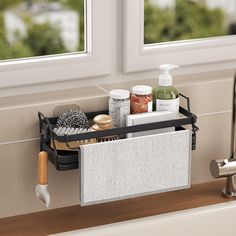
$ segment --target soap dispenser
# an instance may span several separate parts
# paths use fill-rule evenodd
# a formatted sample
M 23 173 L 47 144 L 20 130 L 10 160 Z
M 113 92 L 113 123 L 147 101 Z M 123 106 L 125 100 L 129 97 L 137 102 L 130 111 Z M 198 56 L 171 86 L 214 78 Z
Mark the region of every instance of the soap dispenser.
M 170 75 L 170 71 L 176 68 L 179 68 L 179 66 L 170 64 L 164 64 L 159 66 L 161 72 L 159 78 L 159 86 L 153 89 L 153 110 L 156 111 L 170 111 L 176 113 L 180 112 L 179 111 L 179 95 L 178 91 L 172 84 L 172 76 Z

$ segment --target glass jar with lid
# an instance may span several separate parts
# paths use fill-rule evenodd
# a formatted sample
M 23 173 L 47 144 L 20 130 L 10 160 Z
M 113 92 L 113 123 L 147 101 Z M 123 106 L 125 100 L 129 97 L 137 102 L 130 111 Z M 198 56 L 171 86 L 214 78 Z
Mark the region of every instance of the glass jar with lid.
M 152 94 L 152 87 L 145 85 L 137 85 L 133 87 L 132 86 L 131 103 L 131 112 L 132 114 L 148 112 L 152 112 L 153 107 Z
M 109 103 L 109 114 L 113 119 L 114 125 L 117 127 L 124 127 L 126 124 L 126 116 L 130 114 L 130 92 L 127 90 L 118 89 L 110 91 L 109 96 L 110 94 Z

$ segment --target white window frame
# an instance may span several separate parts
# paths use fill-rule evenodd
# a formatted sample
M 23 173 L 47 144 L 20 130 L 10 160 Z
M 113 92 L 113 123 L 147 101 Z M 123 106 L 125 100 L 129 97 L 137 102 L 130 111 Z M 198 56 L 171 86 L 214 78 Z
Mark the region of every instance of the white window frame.
M 110 36 L 110 27 L 111 29 L 110 20 L 111 16 L 110 5 L 110 0 L 87 0 L 86 7 L 86 22 L 85 31 L 87 45 L 86 46 L 87 49 L 85 53 L 74 53 L 48 56 L 16 60 L 12 60 L 0 61 L 0 89 L 5 88 L 24 86 L 39 84 L 51 83 L 60 81 L 61 82 L 78 79 L 82 79 L 97 76 L 104 76 L 110 74 L 110 47 L 111 43 Z
M 179 65 L 183 68 L 181 73 L 184 74 L 226 69 L 236 68 L 236 36 L 227 36 L 203 39 L 187 40 L 181 41 L 148 45 L 144 45 L 144 0 L 124 0 L 123 3 L 124 18 L 123 25 L 124 29 L 123 56 L 123 72 L 126 73 L 157 69 L 158 65 L 166 63 L 170 63 Z

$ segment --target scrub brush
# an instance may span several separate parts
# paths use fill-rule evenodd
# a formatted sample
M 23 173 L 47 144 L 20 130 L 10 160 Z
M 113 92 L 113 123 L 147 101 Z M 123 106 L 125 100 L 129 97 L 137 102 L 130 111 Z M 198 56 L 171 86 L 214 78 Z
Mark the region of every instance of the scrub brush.
M 89 127 L 89 123 L 88 119 L 84 113 L 78 109 L 74 108 L 72 108 L 67 110 L 62 114 L 60 115 L 57 121 L 57 128 L 61 127 L 70 128 L 77 128 L 88 129 Z
M 88 132 L 92 131 L 89 128 L 89 122 L 87 116 L 80 109 L 76 108 L 70 108 L 60 115 L 57 121 L 56 127 L 53 130 L 54 133 L 59 136 L 65 136 L 74 135 Z M 95 138 L 91 139 L 81 140 L 69 142 L 58 142 L 57 140 L 53 140 L 55 145 L 57 150 L 68 150 L 80 148 L 78 147 L 82 145 L 98 142 Z M 54 146 L 52 142 L 51 143 L 51 147 L 53 148 Z
M 95 143 L 97 142 L 96 138 L 93 138 L 89 139 L 82 140 L 67 142 L 68 143 L 62 142 L 58 142 L 56 139 L 54 142 L 57 150 L 67 150 L 76 149 L 80 147 L 82 145 Z M 58 128 L 54 128 L 53 131 L 56 135 L 61 136 L 69 135 L 67 136 L 73 135 L 80 134 L 88 132 L 92 132 L 93 130 L 89 128 L 90 129 L 76 128 L 72 128 L 60 127 Z M 51 143 L 51 147 L 53 147 L 53 143 Z
M 111 116 L 103 114 L 96 116 L 93 120 L 95 124 L 91 127 L 93 129 L 91 130 L 98 131 L 106 130 L 110 129 L 115 128 L 113 124 L 113 120 Z M 98 138 L 97 137 L 98 142 L 103 142 L 112 141 L 120 139 L 121 138 L 117 135 L 114 135 L 110 136 L 106 136 Z

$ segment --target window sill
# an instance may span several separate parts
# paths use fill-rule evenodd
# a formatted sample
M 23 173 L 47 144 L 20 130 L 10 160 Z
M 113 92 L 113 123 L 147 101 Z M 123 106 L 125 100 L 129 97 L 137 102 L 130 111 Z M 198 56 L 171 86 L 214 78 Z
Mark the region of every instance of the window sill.
M 134 73 L 129 73 L 121 74 L 113 71 L 109 76 L 96 76 L 89 78 L 84 78 L 72 80 L 60 81 L 56 81 L 52 83 L 40 83 L 28 85 L 21 85 L 10 87 L 6 87 L 0 88 L 0 95 L 1 99 L 10 100 L 18 99 L 18 96 L 21 100 L 25 95 L 25 99 L 29 98 L 35 99 L 38 98 L 37 104 L 42 99 L 46 101 L 47 97 L 54 99 L 54 94 L 63 93 L 63 91 L 68 90 L 68 94 L 69 94 L 77 89 L 79 90 L 83 88 L 92 87 L 96 87 L 100 89 L 103 87 L 106 89 L 106 87 L 115 87 L 112 85 L 116 85 L 121 87 L 125 84 L 134 84 L 134 82 L 143 81 L 155 80 L 156 85 L 158 74 L 158 68 L 155 68 L 155 70 L 152 70 Z M 234 72 L 236 68 L 236 61 L 232 61 L 227 63 L 217 63 L 197 65 L 195 66 L 184 67 L 172 72 L 175 78 L 174 82 L 177 86 L 180 83 L 204 82 L 216 80 L 229 79 L 233 77 Z M 67 99 L 68 97 L 62 96 L 63 99 Z M 32 100 L 29 99 L 28 102 Z
M 104 98 L 104 99 L 108 98 L 108 94 L 103 90 L 100 88 L 96 86 L 91 86 L 87 87 L 88 86 L 81 88 L 76 88 L 64 90 L 54 91 L 39 93 L 19 95 L 12 96 L 6 97 L 2 97 L 0 100 L 0 110 L 5 109 L 10 109 L 20 107 L 36 106 L 53 104 L 64 104 L 68 103 L 70 104 L 74 103 L 78 103 L 78 100 L 85 100 L 95 98 L 99 99 L 100 98 Z

